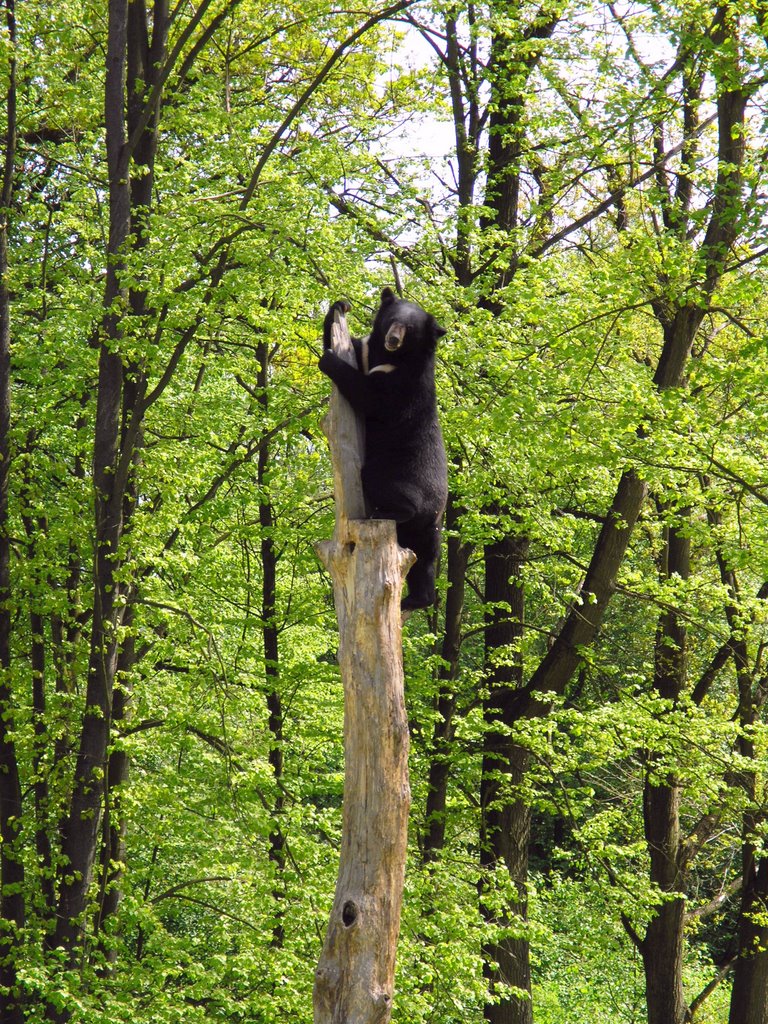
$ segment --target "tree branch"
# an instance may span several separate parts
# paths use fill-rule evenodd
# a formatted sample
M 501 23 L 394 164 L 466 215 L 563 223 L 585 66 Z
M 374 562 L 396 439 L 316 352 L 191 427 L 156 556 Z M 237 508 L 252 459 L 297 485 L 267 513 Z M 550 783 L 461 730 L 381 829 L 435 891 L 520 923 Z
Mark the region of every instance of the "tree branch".
M 689 1015 L 688 1019 L 693 1020 L 697 1011 L 704 1002 L 715 990 L 725 978 L 735 964 L 737 958 L 734 954 L 725 964 L 699 994 L 691 1002 L 689 1008 Z
M 666 151 L 660 157 L 647 171 L 614 190 L 609 196 L 595 207 L 548 238 L 528 254 L 530 258 L 538 258 L 559 242 L 575 231 L 587 225 L 612 206 L 618 203 L 626 194 L 657 174 L 660 167 L 690 144 L 690 139 L 685 139 L 677 145 Z M 708 127 L 717 120 L 717 114 L 713 114 L 702 122 L 696 130 L 696 135 L 700 134 Z
M 698 919 L 702 919 L 717 911 L 734 895 L 739 892 L 742 887 L 742 879 L 738 878 L 733 881 L 719 893 L 717 897 L 702 906 L 689 911 L 686 915 L 686 921 L 690 921 Z
M 264 167 L 284 134 L 315 92 L 319 89 L 340 59 L 353 44 L 374 26 L 413 5 L 419 0 L 398 0 L 400 1 L 373 15 L 359 28 L 341 43 L 337 47 L 313 80 L 305 89 L 290 109 L 282 122 L 264 148 L 245 191 L 240 206 L 241 211 L 246 210 L 256 188 Z

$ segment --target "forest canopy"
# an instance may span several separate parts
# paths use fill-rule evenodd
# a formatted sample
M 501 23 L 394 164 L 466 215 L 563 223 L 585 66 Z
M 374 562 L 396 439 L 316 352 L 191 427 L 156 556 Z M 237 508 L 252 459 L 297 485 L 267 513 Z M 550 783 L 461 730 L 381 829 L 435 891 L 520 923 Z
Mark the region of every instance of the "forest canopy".
M 546 0 L 480 4 L 401 0 L 374 8 L 239 0 L 0 1 L 0 1004 L 2 1022 L 306 1022 L 338 861 L 343 781 L 343 709 L 331 584 L 312 547 L 334 529 L 330 463 L 320 427 L 329 387 L 317 368 L 323 316 L 332 300 L 350 299 L 352 331 L 364 334 L 385 284 L 424 306 L 449 330 L 438 346 L 438 398 L 450 469 L 438 602 L 405 624 L 403 657 L 411 747 L 410 842 L 392 1019 L 400 1024 L 766 1024 L 768 1020 L 768 734 L 768 360 L 766 332 L 768 13 L 764 2 Z

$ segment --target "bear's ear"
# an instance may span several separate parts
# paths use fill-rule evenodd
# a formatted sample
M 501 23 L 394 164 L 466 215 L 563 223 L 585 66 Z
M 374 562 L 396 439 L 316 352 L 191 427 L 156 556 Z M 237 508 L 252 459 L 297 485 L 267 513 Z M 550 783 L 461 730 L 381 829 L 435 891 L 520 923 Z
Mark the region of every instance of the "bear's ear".
M 382 290 L 381 295 L 381 301 L 382 305 L 387 304 L 395 300 L 396 297 L 395 294 L 391 288 L 387 286 Z
M 438 324 L 434 317 L 430 317 L 435 338 L 438 339 L 442 337 L 448 333 L 447 329 Z

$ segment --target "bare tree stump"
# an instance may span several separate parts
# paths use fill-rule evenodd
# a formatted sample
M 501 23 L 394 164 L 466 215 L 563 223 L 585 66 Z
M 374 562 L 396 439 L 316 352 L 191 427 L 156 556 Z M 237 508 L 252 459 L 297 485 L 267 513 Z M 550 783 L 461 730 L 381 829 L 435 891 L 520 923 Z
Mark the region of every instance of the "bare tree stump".
M 325 941 L 315 974 L 313 1002 L 315 1024 L 385 1024 L 390 1020 L 405 868 L 410 790 L 408 772 L 409 737 L 404 698 L 400 598 L 405 576 L 415 557 L 398 546 L 394 522 L 365 520 L 360 471 L 362 460 L 362 430 L 352 409 L 334 386 L 328 416 L 323 426 L 330 444 L 335 480 L 336 526 L 333 539 L 316 545 L 317 554 L 332 575 L 340 638 L 339 656 L 345 703 L 344 730 L 345 772 L 342 843 L 336 892 Z M 333 329 L 333 349 L 353 363 L 355 359 L 344 318 L 338 316 Z

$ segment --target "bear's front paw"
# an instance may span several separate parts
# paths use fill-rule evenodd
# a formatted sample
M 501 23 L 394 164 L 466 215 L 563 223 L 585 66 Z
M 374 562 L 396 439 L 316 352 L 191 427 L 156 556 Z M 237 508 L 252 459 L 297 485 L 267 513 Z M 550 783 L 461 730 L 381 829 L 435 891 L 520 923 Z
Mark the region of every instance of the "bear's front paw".
M 329 309 L 324 321 L 324 348 L 327 349 L 331 347 L 331 329 L 335 319 L 335 315 L 337 312 L 344 317 L 351 309 L 351 303 L 346 299 L 340 299 L 333 303 Z
M 333 365 L 334 361 L 334 355 L 330 349 L 326 349 L 321 356 L 318 362 L 318 367 L 320 371 L 330 376 L 329 367 Z

